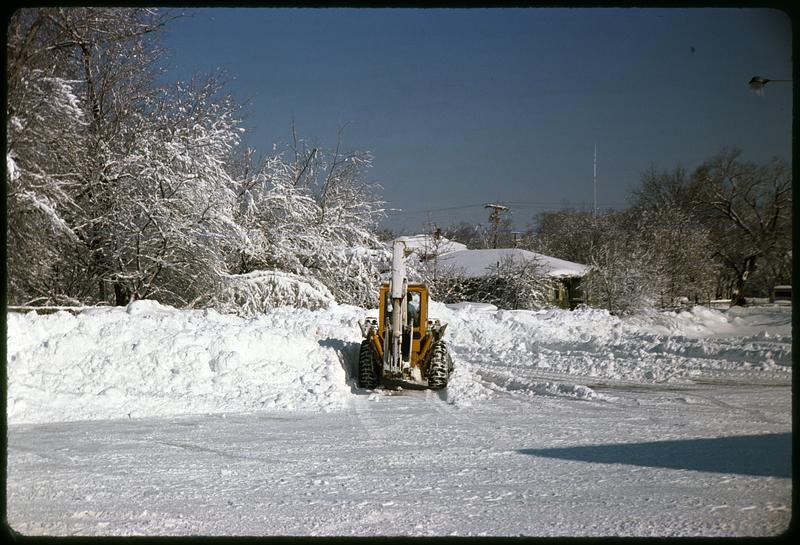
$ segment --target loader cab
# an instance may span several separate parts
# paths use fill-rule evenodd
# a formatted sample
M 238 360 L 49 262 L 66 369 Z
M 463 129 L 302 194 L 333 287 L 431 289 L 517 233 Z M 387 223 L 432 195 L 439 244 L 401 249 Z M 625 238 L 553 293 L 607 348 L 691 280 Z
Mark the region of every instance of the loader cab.
M 409 336 L 404 335 L 403 344 L 403 353 L 404 359 L 410 357 L 411 367 L 418 367 L 421 362 L 420 358 L 421 344 L 427 328 L 428 312 L 428 293 L 427 286 L 422 283 L 409 283 L 407 290 L 407 320 L 406 324 L 409 328 Z M 382 283 L 380 290 L 380 298 L 378 326 L 378 334 L 381 339 L 386 337 L 387 324 L 391 317 L 391 300 L 388 283 Z

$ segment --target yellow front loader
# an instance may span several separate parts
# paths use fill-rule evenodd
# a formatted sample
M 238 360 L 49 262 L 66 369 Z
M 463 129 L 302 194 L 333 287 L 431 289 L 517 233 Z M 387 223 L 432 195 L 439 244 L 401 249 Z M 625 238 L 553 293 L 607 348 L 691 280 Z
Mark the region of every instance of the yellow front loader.
M 383 283 L 380 289 L 378 319 L 368 319 L 359 324 L 364 337 L 359 354 L 358 387 L 372 389 L 378 386 L 383 378 L 393 378 L 417 380 L 426 379 L 430 389 L 441 389 L 446 387 L 453 365 L 446 343 L 442 339 L 447 325 L 428 317 L 429 291 L 424 283 L 409 283 L 406 276 L 404 260 L 405 245 L 403 241 L 395 240 L 393 247 L 392 277 L 390 282 Z

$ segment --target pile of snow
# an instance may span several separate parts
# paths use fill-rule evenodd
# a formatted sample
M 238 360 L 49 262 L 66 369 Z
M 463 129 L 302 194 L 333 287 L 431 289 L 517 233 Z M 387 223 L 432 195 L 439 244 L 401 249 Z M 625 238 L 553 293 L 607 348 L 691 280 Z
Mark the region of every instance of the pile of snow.
M 485 382 L 497 385 L 506 391 L 555 392 L 567 393 L 568 388 L 557 384 L 582 384 L 613 381 L 640 382 L 688 382 L 708 372 L 735 374 L 757 373 L 764 379 L 764 372 L 778 381 L 791 376 L 791 308 L 778 306 L 735 309 L 725 313 L 700 307 L 681 313 L 670 312 L 621 318 L 599 309 L 528 311 L 516 310 L 478 311 L 460 310 L 433 302 L 430 315 L 448 323 L 447 335 L 456 361 L 470 361 L 474 373 Z M 592 399 L 594 393 L 575 388 L 571 396 Z
M 262 409 L 297 409 L 328 410 L 342 407 L 350 395 L 344 356 L 360 339 L 357 321 L 363 312 L 355 307 L 337 306 L 334 319 L 324 310 L 314 312 L 283 308 L 257 318 L 247 319 L 210 310 L 182 311 L 150 301 L 138 301 L 124 307 L 90 309 L 75 316 L 65 312 L 46 315 L 8 313 L 8 419 L 13 423 L 173 415 L 186 413 L 241 412 Z
M 343 408 L 357 395 L 370 394 L 354 386 L 361 333 L 357 322 L 378 312 L 332 303 L 328 308 L 315 310 L 279 307 L 252 318 L 220 314 L 212 310 L 178 310 L 150 301 L 137 301 L 126 307 L 92 308 L 75 315 L 61 311 L 54 314 L 9 313 L 7 335 L 8 421 L 14 423 L 254 411 L 268 409 L 328 411 Z M 737 308 L 724 312 L 698 307 L 681 313 L 667 312 L 620 318 L 598 309 L 531 311 L 498 310 L 486 305 L 445 305 L 431 301 L 430 316 L 449 323 L 445 335 L 456 365 L 444 398 L 451 404 L 466 406 L 500 395 L 525 396 L 554 396 L 576 399 L 606 399 L 592 385 L 610 381 L 639 382 L 690 382 L 709 375 L 787 382 L 791 380 L 791 307 L 781 306 Z
M 527 262 L 534 262 L 541 270 L 542 274 L 552 277 L 582 277 L 588 270 L 588 266 L 521 249 L 507 248 L 500 249 L 488 249 L 470 250 L 466 249 L 450 252 L 440 256 L 439 263 L 463 272 L 464 276 L 474 278 L 485 276 L 493 273 L 497 267 L 506 261 L 511 260 L 518 265 Z
M 470 302 L 460 302 L 458 303 L 454 303 L 446 304 L 446 308 L 454 310 L 466 310 L 474 312 L 493 312 L 498 310 L 498 307 L 495 305 L 490 303 Z
M 748 307 L 732 307 L 723 312 L 697 305 L 688 311 L 652 313 L 631 316 L 628 321 L 631 325 L 653 333 L 668 335 L 678 335 L 700 338 L 710 336 L 720 337 L 763 336 L 770 337 L 767 327 L 773 336 L 791 338 L 791 309 L 780 305 L 763 305 Z

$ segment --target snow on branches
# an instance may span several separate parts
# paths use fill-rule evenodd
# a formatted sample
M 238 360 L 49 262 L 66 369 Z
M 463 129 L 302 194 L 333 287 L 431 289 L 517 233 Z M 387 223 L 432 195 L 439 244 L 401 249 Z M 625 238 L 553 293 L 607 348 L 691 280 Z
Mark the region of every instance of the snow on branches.
M 246 233 L 246 242 L 241 249 L 239 272 L 273 268 L 320 280 L 338 300 L 361 305 L 375 304 L 380 262 L 384 257 L 382 247 L 374 231 L 377 218 L 382 214 L 381 203 L 372 195 L 372 189 L 361 179 L 369 159 L 363 155 L 340 156 L 336 153 L 328 154 L 314 147 L 314 151 L 290 161 L 282 154 L 266 158 L 250 177 L 240 180 L 239 203 L 239 220 Z
M 325 285 L 315 279 L 279 271 L 254 271 L 250 273 L 236 275 L 222 274 L 222 285 L 210 303 L 222 312 L 233 313 L 245 316 L 254 316 L 262 314 L 275 307 L 288 306 L 313 310 L 321 308 L 328 308 L 335 299 Z
M 296 305 L 316 307 L 333 298 L 357 304 L 373 304 L 381 249 L 373 229 L 383 209 L 363 179 L 371 161 L 367 153 L 341 151 L 341 132 L 334 152 L 309 147 L 295 138 L 291 160 L 281 153 L 254 165 L 250 151 L 242 162 L 239 106 L 228 95 L 218 75 L 170 86 L 158 85 L 160 49 L 154 37 L 170 16 L 160 10 L 84 8 L 39 8 L 17 10 L 9 23 L 6 180 L 8 198 L 9 300 L 20 304 L 30 301 L 128 304 L 133 299 L 152 298 L 174 306 L 232 305 L 237 300 L 247 312 L 292 300 Z

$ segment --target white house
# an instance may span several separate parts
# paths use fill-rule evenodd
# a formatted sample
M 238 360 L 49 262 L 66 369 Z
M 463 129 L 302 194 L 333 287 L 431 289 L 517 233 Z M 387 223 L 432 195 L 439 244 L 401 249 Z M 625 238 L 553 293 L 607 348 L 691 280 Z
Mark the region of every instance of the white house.
M 588 266 L 521 249 L 513 248 L 484 249 L 470 250 L 463 244 L 440 237 L 436 239 L 430 235 L 399 237 L 406 242 L 406 246 L 421 262 L 437 257 L 439 265 L 455 271 L 467 278 L 479 278 L 493 274 L 499 265 L 510 260 L 516 263 L 533 262 L 541 273 L 557 281 L 556 286 L 550 298 L 554 304 L 565 307 L 572 307 L 583 301 L 580 284 L 580 280 L 588 273 Z
M 468 277 L 479 277 L 489 274 L 505 261 L 510 260 L 516 263 L 534 262 L 543 274 L 552 278 L 579 278 L 584 276 L 588 270 L 588 266 L 521 249 L 511 248 L 501 248 L 497 249 L 480 249 L 476 250 L 462 249 L 439 255 L 439 263 L 463 270 L 464 275 Z

